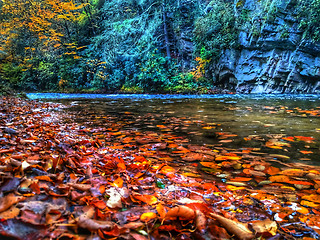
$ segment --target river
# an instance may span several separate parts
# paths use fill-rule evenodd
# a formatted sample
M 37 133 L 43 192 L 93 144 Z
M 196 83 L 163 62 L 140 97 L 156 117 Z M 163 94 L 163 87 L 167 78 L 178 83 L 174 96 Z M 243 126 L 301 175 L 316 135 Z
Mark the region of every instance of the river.
M 74 94 L 35 93 L 26 94 L 31 99 L 61 103 L 68 106 L 67 110 L 74 115 L 74 121 L 85 125 L 100 126 L 121 123 L 124 129 L 135 129 L 142 132 L 164 132 L 187 138 L 190 144 L 229 148 L 237 150 L 252 149 L 261 154 L 268 154 L 276 160 L 287 162 L 298 162 L 311 165 L 320 165 L 320 96 L 316 95 L 242 95 L 238 94 L 212 95 L 133 95 Z M 109 119 L 109 122 L 101 121 L 101 119 Z

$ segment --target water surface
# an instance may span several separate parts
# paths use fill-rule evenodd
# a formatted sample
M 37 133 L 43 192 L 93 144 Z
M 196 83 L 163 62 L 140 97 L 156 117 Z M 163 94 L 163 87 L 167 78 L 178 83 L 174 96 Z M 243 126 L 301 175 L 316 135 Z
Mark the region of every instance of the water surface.
M 29 93 L 28 98 L 64 103 L 69 106 L 68 111 L 73 113 L 77 122 L 87 125 L 106 125 L 121 123 L 124 128 L 145 132 L 152 131 L 169 133 L 189 138 L 191 144 L 197 144 L 209 146 L 218 146 L 237 150 L 249 148 L 253 148 L 260 152 L 275 155 L 275 159 L 292 162 L 301 162 L 305 164 L 320 165 L 320 96 L 316 95 L 246 95 L 238 94 L 232 95 L 228 94 L 218 95 L 133 95 L 73 94 L 37 93 Z M 310 141 L 294 137 L 297 136 L 310 137 Z M 97 119 L 110 119 L 107 121 L 97 121 Z M 288 156 L 286 158 L 280 156 Z

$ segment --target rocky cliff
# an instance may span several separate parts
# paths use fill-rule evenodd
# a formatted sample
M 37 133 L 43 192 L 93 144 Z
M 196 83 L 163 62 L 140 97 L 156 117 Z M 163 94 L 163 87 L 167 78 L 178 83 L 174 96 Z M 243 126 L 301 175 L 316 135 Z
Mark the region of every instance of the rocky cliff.
M 269 1 L 274 5 L 274 11 L 265 12 L 260 0 L 247 0 L 243 3 L 235 2 L 235 11 L 239 18 L 245 13 L 250 17 L 250 21 L 245 25 L 241 27 L 238 38 L 239 45 L 236 48 L 224 50 L 218 62 L 212 66 L 213 70 L 213 77 L 216 83 L 221 87 L 231 89 L 238 92 L 245 93 L 320 93 L 320 43 L 306 38 L 299 26 L 299 20 L 296 14 L 294 2 L 286 0 Z

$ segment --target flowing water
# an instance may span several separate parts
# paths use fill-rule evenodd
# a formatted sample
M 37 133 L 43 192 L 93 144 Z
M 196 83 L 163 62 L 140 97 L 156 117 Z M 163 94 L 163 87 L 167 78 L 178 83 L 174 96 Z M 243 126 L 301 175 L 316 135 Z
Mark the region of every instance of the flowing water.
M 158 132 L 164 132 L 188 138 L 192 144 L 238 149 L 252 148 L 262 153 L 271 154 L 278 160 L 290 162 L 299 162 L 312 165 L 320 165 L 320 96 L 316 95 L 189 95 L 116 95 L 90 94 L 75 94 L 29 93 L 28 98 L 62 103 L 69 106 L 68 110 L 75 115 L 75 121 L 84 124 L 100 125 L 104 123 L 96 120 L 102 118 L 107 119 L 115 124 L 120 122 L 124 128 L 145 132 L 153 131 Z

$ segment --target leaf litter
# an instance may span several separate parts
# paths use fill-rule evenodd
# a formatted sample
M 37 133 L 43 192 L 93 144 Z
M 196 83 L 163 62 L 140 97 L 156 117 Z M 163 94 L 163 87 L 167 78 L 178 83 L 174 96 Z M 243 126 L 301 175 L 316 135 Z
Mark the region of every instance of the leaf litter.
M 190 124 L 195 123 L 205 130 L 215 131 L 216 123 L 206 123 L 173 117 L 164 119 L 163 123 L 154 126 L 158 131 L 140 131 L 129 126 L 137 121 L 143 121 L 153 126 L 153 116 L 136 117 L 129 112 L 125 112 L 126 121 L 118 121 L 112 117 L 93 116 L 85 126 L 75 123 L 71 114 L 58 111 L 65 107 L 59 104 L 38 102 L 2 96 L 0 112 L 0 237 L 15 239 L 194 239 L 318 239 L 320 235 L 320 168 L 300 163 L 284 163 L 279 160 L 286 160 L 285 155 L 279 154 L 270 155 L 262 152 L 257 148 L 232 149 L 225 147 L 237 135 L 230 133 L 216 132 L 217 139 L 221 142 L 216 146 L 205 146 L 191 145 L 186 137 L 174 135 L 174 130 L 185 127 Z M 316 139 L 302 136 L 274 136 L 248 136 L 244 141 L 261 141 L 267 147 L 277 151 L 289 149 L 293 143 L 313 144 Z M 289 114 L 309 114 L 320 117 L 319 110 L 305 111 L 297 109 Z

